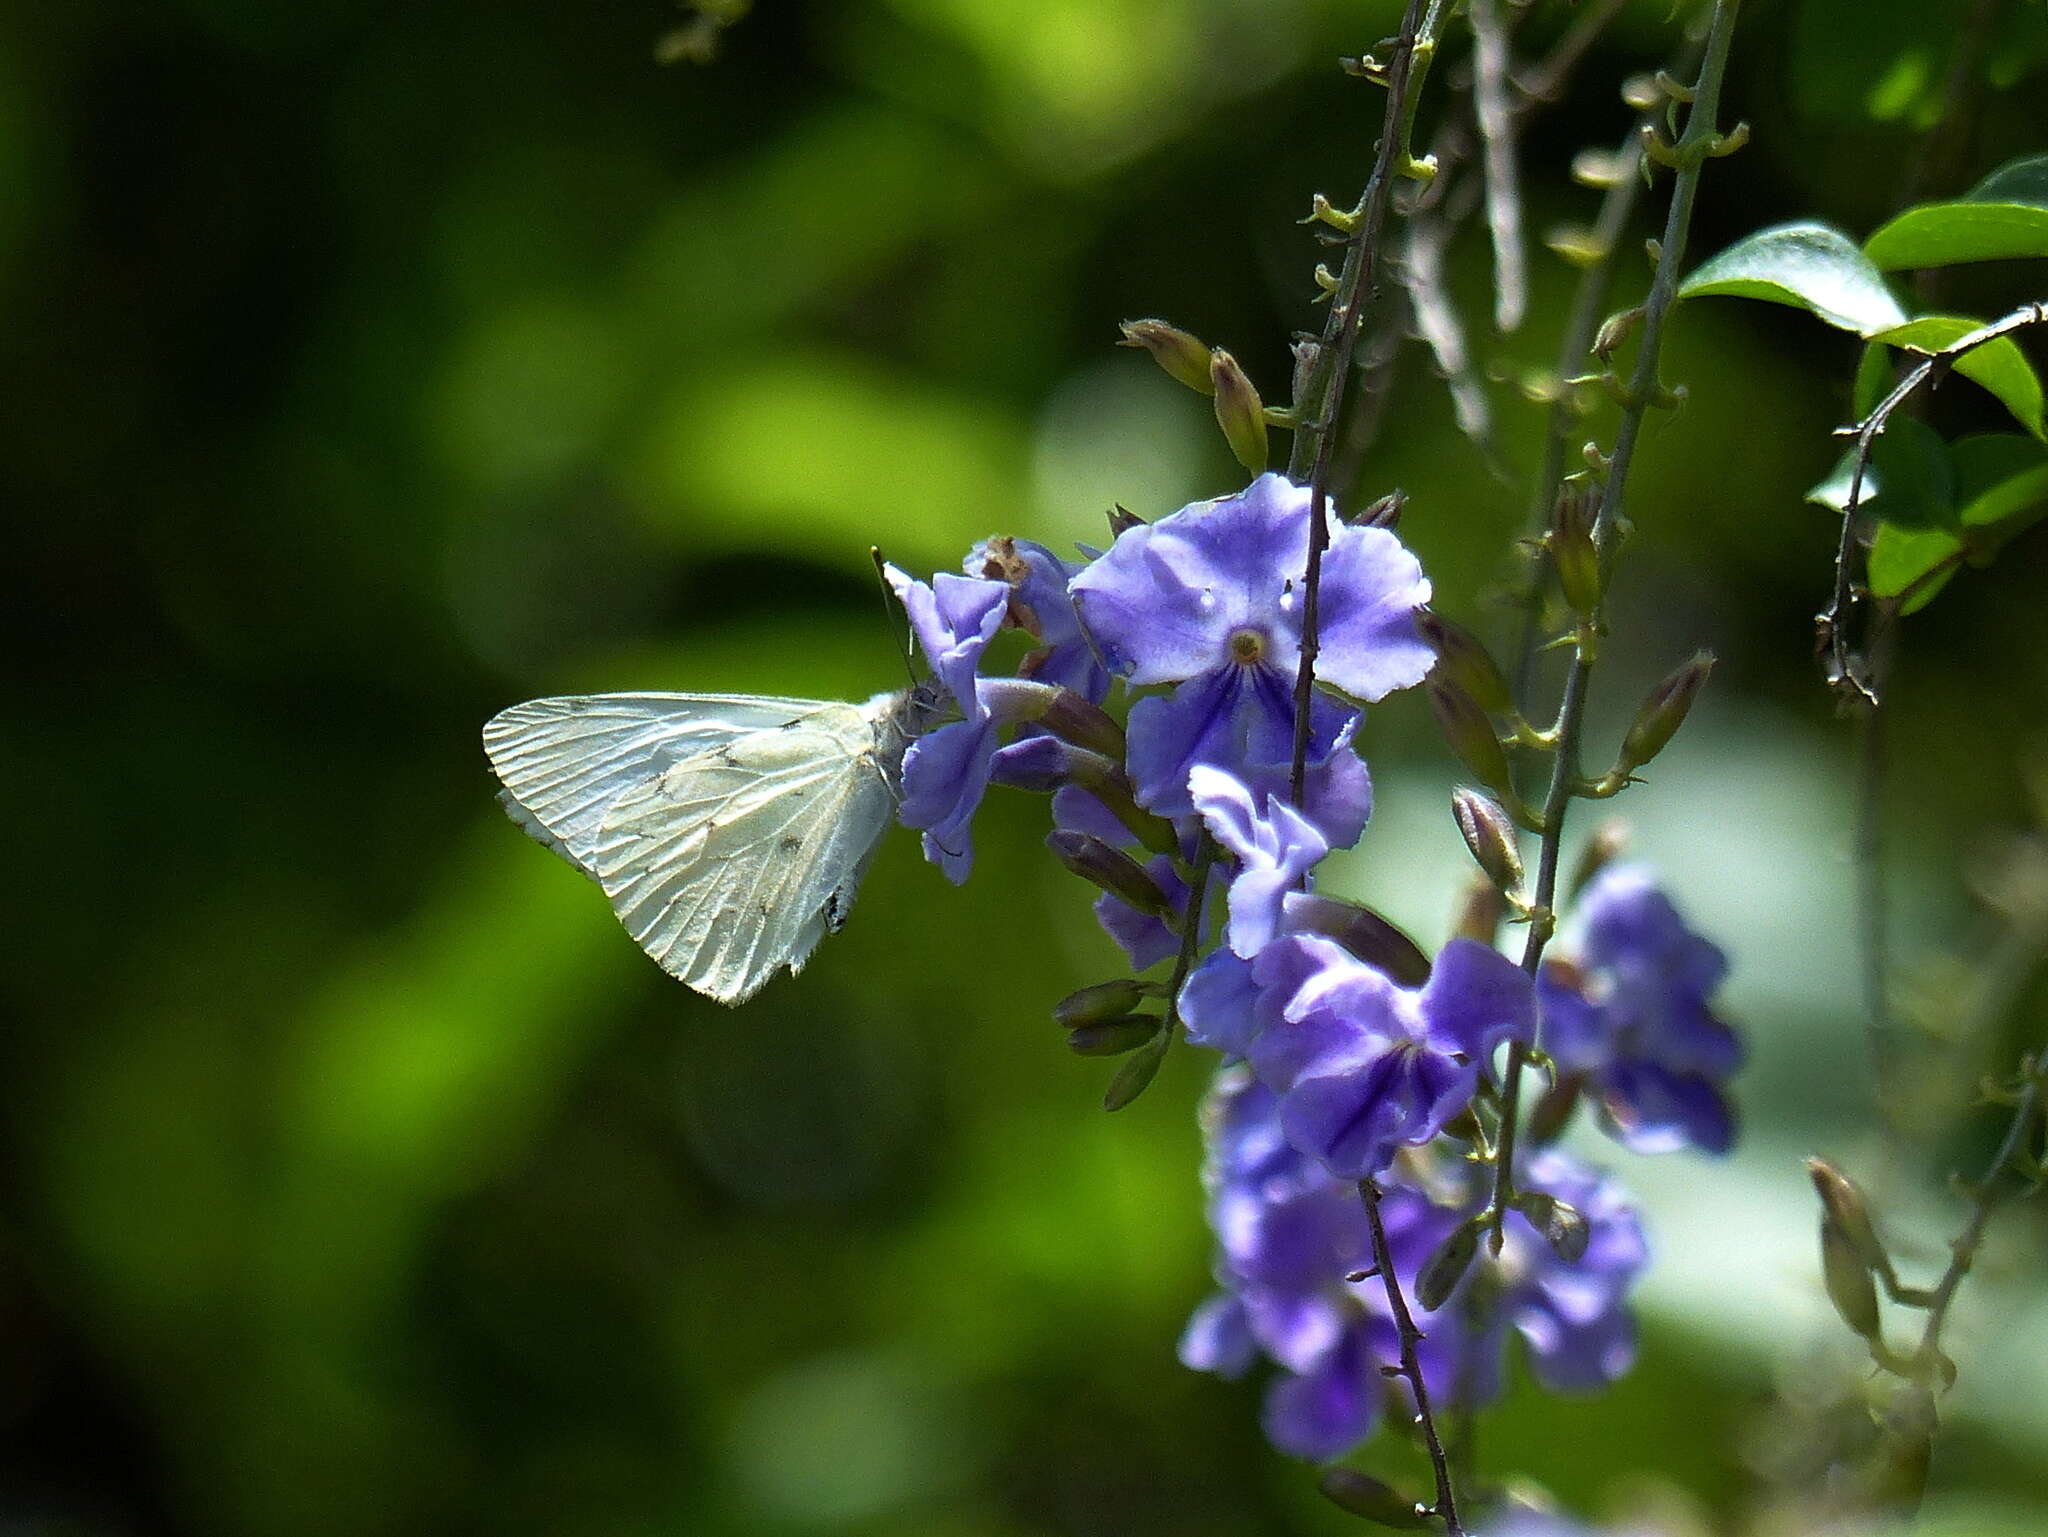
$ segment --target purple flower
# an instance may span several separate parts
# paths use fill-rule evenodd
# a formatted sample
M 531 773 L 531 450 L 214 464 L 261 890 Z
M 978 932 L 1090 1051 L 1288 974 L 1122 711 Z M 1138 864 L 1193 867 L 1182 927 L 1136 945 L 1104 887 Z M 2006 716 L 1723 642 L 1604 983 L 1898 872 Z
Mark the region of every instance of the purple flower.
M 1262 949 L 1252 971 L 1256 983 L 1277 993 L 1277 1016 L 1257 1030 L 1246 1051 L 1261 1080 L 1282 1095 L 1282 1123 L 1295 1146 L 1321 1159 L 1334 1175 L 1357 1180 L 1385 1168 L 1400 1145 L 1418 1145 L 1434 1137 L 1469 1101 L 1492 1049 L 1508 1038 L 1527 1038 L 1535 1014 L 1528 976 L 1488 946 L 1458 938 L 1446 945 L 1423 989 L 1404 989 L 1326 937 L 1294 933 Z
M 1200 762 L 1250 778 L 1252 769 L 1289 763 L 1294 729 L 1293 687 L 1300 654 L 1300 606 L 1306 567 L 1310 492 L 1270 472 L 1236 496 L 1190 505 L 1156 523 L 1127 529 L 1108 552 L 1071 580 L 1073 599 L 1110 665 L 1133 685 L 1178 684 L 1172 695 L 1142 700 L 1132 711 L 1130 769 L 1144 803 L 1170 817 L 1188 813 L 1187 772 Z M 1435 658 L 1414 628 L 1414 612 L 1431 594 L 1416 560 L 1389 531 L 1333 524 L 1320 582 L 1318 680 L 1368 702 L 1421 681 Z M 1312 757 L 1326 758 L 1350 714 L 1320 695 L 1311 709 Z
M 1192 768 L 1188 783 L 1192 802 L 1214 839 L 1236 862 L 1229 889 L 1228 947 L 1242 958 L 1251 959 L 1277 935 L 1285 893 L 1302 886 L 1309 872 L 1330 850 L 1323 836 L 1297 809 L 1278 796 L 1257 797 L 1244 784 L 1219 768 L 1204 764 Z
M 1204 1107 L 1205 1179 L 1220 1291 L 1197 1307 L 1181 1339 L 1180 1358 L 1193 1368 L 1238 1377 L 1262 1357 L 1281 1368 L 1268 1388 L 1263 1419 L 1268 1438 L 1283 1451 L 1317 1461 L 1341 1456 L 1370 1432 L 1385 1394 L 1400 1389 L 1382 1379 L 1381 1368 L 1399 1361 L 1399 1344 L 1380 1278 L 1345 1279 L 1371 1260 L 1370 1230 L 1356 1187 L 1299 1151 L 1283 1130 L 1282 1098 L 1241 1068 L 1221 1072 Z M 1521 1334 L 1538 1380 L 1558 1391 L 1597 1387 L 1620 1375 L 1632 1360 L 1634 1336 L 1625 1298 L 1647 1256 L 1640 1226 L 1613 1183 L 1559 1153 L 1544 1151 L 1522 1162 L 1522 1185 L 1571 1204 L 1590 1230 L 1583 1255 L 1563 1260 L 1520 1212 L 1509 1213 L 1499 1262 L 1481 1253 L 1464 1283 L 1433 1313 L 1415 1303 L 1417 1277 L 1438 1246 L 1485 1205 L 1484 1172 L 1460 1161 L 1423 1158 L 1381 1181 L 1380 1210 L 1397 1279 L 1424 1335 L 1417 1347 L 1424 1379 L 1438 1403 L 1485 1402 L 1500 1392 L 1509 1331 Z M 1497 1301 L 1477 1331 L 1463 1293 L 1484 1268 Z
M 1634 1151 L 1650 1154 L 1690 1146 L 1721 1154 L 1732 1144 L 1735 1123 L 1722 1086 L 1744 1058 L 1740 1040 L 1711 1010 L 1708 1000 L 1728 969 L 1721 950 L 1690 930 L 1644 866 L 1610 865 L 1592 881 L 1578 900 L 1574 921 L 1575 956 L 1546 968 L 1539 982 L 1543 1044 L 1566 1074 L 1582 1078 L 1599 1107 L 1604 1128 Z
M 1134 852 L 1177 913 L 1185 910 L 1189 889 L 1173 860 L 1163 855 L 1143 856 L 1132 833 L 1093 794 L 1076 784 L 1058 788 L 1052 799 L 1055 827 L 1090 834 L 1113 846 Z M 1100 925 L 1124 951 L 1133 969 L 1140 972 L 1176 954 L 1181 940 L 1161 917 L 1140 911 L 1106 891 L 1092 905 Z
M 1066 687 L 1098 704 L 1108 692 L 1109 678 L 1082 628 L 1067 586 L 1082 564 L 1064 561 L 1040 543 L 999 535 L 974 548 L 965 564 L 969 574 L 1004 581 L 1011 589 L 1008 623 L 1031 634 L 1039 644 L 1019 665 L 1019 676 Z
M 938 679 L 952 695 L 966 720 L 978 719 L 981 712 L 974 685 L 982 654 L 1004 620 L 1011 592 L 1005 583 L 940 572 L 928 586 L 891 565 L 884 567 L 886 580 L 906 611 L 920 647 Z

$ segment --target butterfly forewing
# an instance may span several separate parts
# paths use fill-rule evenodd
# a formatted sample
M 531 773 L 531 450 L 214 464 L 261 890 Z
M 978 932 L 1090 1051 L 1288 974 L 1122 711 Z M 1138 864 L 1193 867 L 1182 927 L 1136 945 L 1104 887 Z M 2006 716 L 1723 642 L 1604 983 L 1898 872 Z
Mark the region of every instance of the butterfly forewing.
M 546 698 L 515 706 L 494 717 L 483 729 L 485 751 L 505 790 L 500 800 L 525 831 L 595 878 L 592 854 L 600 824 L 612 804 L 677 764 L 756 731 L 773 729 L 815 713 L 849 708 L 826 702 L 745 696 L 648 693 Z
M 785 705 L 781 722 L 740 733 L 674 763 L 613 800 L 598 821 L 589 863 L 629 932 L 670 974 L 723 1003 L 738 1003 L 759 989 L 780 965 L 798 970 L 829 926 L 834 928 L 894 807 L 870 714 L 850 704 Z

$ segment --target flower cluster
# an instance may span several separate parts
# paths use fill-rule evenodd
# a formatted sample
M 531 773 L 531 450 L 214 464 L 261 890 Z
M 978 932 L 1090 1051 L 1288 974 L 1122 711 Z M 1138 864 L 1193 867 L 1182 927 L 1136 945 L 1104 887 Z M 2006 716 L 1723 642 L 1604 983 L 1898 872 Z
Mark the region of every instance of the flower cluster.
M 1197 1308 L 1181 1339 L 1180 1356 L 1189 1367 L 1237 1377 L 1262 1357 L 1279 1369 L 1266 1394 L 1265 1429 L 1278 1448 L 1313 1461 L 1341 1456 L 1370 1433 L 1388 1393 L 1403 1394 L 1382 1371 L 1399 1363 L 1399 1341 L 1378 1278 L 1353 1279 L 1372 1264 L 1367 1218 L 1353 1185 L 1298 1149 L 1283 1127 L 1282 1099 L 1241 1066 L 1221 1074 L 1204 1113 L 1209 1216 L 1217 1237 L 1216 1294 Z M 1586 1220 L 1585 1242 L 1564 1256 L 1519 1211 L 1509 1215 L 1498 1266 L 1472 1272 L 1433 1309 L 1416 1308 L 1422 1376 L 1432 1396 L 1479 1404 L 1498 1396 L 1509 1333 L 1519 1334 L 1538 1379 L 1559 1391 L 1596 1388 L 1616 1378 L 1632 1361 L 1635 1335 L 1624 1300 L 1648 1253 L 1639 1224 L 1612 1183 L 1556 1151 L 1543 1151 L 1524 1164 L 1526 1187 L 1572 1205 Z M 1379 1203 L 1397 1278 L 1411 1297 L 1430 1258 L 1476 1215 L 1484 1200 L 1467 1163 L 1407 1160 L 1390 1181 Z M 1468 1325 L 1480 1286 L 1494 1289 L 1480 1326 Z
M 1269 473 L 1240 493 L 1122 528 L 1108 550 L 1076 566 L 1025 540 L 992 539 L 969 555 L 966 574 L 922 583 L 890 571 L 931 667 L 960 715 L 912 745 L 904 762 L 902 820 L 924 832 L 926 853 L 957 882 L 972 868 L 971 820 L 991 784 L 1051 792 L 1053 852 L 1100 889 L 1095 911 L 1137 972 L 1173 962 L 1166 981 L 1133 977 L 1081 990 L 1056 1010 L 1078 1053 L 1126 1055 L 1106 1102 L 1113 1108 L 1136 1096 L 1179 1033 L 1225 1062 L 1207 1112 L 1209 1204 L 1221 1291 L 1196 1310 L 1181 1344 L 1188 1365 L 1235 1376 L 1263 1358 L 1279 1369 L 1265 1400 L 1267 1433 L 1280 1449 L 1318 1461 L 1344 1454 L 1368 1433 L 1388 1396 L 1412 1393 L 1384 1280 L 1361 1280 L 1373 1248 L 1363 1191 L 1373 1191 L 1403 1296 L 1415 1298 L 1417 1373 L 1429 1395 L 1473 1405 L 1498 1393 L 1509 1335 L 1519 1336 L 1538 1380 L 1557 1390 L 1597 1388 L 1627 1368 L 1635 1346 L 1625 1295 L 1647 1256 L 1640 1226 L 1616 1185 L 1532 1135 L 1499 1180 L 1510 1087 L 1502 1063 L 1532 1053 L 1552 1080 L 1546 1104 L 1593 1103 L 1605 1128 L 1633 1149 L 1726 1148 L 1733 1126 L 1722 1089 L 1740 1050 L 1707 1004 L 1726 967 L 1637 866 L 1608 868 L 1579 897 L 1563 957 L 1530 974 L 1479 937 L 1455 937 L 1431 960 L 1374 914 L 1315 889 L 1323 860 L 1361 840 L 1372 809 L 1371 779 L 1357 749 L 1366 706 L 1450 666 L 1421 566 L 1389 529 L 1331 523 L 1318 585 L 1316 655 L 1299 783 L 1293 770 L 1311 513 L 1308 491 Z M 982 675 L 989 644 L 1004 626 L 1027 632 L 1033 647 L 1011 677 Z M 1130 699 L 1125 728 L 1100 709 L 1119 683 Z

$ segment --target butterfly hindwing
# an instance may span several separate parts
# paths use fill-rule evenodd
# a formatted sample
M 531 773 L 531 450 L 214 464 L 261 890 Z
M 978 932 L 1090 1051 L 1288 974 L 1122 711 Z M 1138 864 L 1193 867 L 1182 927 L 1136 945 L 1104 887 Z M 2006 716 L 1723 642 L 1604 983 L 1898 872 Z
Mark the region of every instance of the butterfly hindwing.
M 798 970 L 827 929 L 837 927 L 894 802 L 876 753 L 875 725 L 853 705 L 805 705 L 801 714 L 732 737 L 682 759 L 612 801 L 590 843 L 592 868 L 626 929 L 664 969 L 698 991 L 730 1005 L 751 996 L 780 966 Z

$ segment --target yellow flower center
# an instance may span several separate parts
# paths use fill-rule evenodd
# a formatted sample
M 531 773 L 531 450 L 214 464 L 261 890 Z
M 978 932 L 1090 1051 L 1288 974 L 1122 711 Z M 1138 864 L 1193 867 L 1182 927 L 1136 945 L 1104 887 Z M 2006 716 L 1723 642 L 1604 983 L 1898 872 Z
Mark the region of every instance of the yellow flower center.
M 1248 628 L 1240 628 L 1230 634 L 1227 645 L 1232 659 L 1239 664 L 1249 666 L 1259 661 L 1265 654 L 1267 647 L 1267 639 L 1261 632 Z

